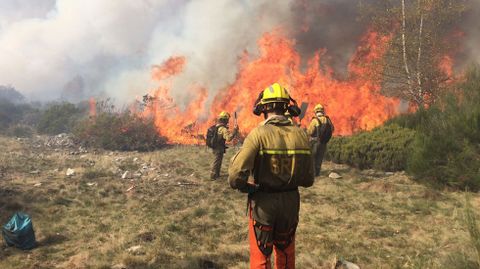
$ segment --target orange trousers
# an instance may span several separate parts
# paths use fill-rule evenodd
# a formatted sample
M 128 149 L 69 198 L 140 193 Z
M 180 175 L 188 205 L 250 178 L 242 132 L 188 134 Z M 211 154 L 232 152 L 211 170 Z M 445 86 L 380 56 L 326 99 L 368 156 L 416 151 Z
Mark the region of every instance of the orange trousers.
M 250 213 L 249 224 L 249 233 L 250 255 L 250 269 L 271 269 L 271 255 L 265 255 L 260 249 L 261 242 L 257 240 L 255 230 L 255 220 L 251 217 Z M 291 243 L 283 250 L 277 245 L 275 239 L 275 235 L 272 242 L 266 242 L 266 247 L 273 247 L 274 257 L 275 257 L 274 261 L 275 269 L 295 269 L 295 237 L 294 234 Z

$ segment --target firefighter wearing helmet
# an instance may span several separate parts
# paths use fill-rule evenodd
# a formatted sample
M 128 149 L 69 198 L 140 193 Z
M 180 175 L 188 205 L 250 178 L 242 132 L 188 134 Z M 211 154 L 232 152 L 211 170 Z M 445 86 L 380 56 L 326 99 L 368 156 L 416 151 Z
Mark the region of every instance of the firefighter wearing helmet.
M 216 180 L 220 176 L 220 172 L 224 154 L 226 151 L 226 143 L 232 140 L 238 133 L 238 127 L 239 126 L 235 125 L 232 133 L 231 131 L 230 133 L 228 123 L 229 123 L 230 115 L 228 112 L 223 111 L 218 115 L 217 122 L 214 127 L 216 134 L 214 138 L 212 149 L 214 156 L 214 160 L 212 165 L 211 174 L 210 176 L 211 180 Z
M 315 114 L 312 118 L 312 120 L 309 125 L 307 132 L 310 138 L 310 143 L 315 166 L 315 175 L 318 176 L 320 175 L 321 167 L 325 153 L 327 149 L 327 145 L 334 131 L 334 127 L 330 119 L 326 114 L 323 105 L 317 104 L 314 109 Z
M 254 106 L 254 114 L 259 115 L 264 114 L 265 120 L 248 134 L 242 148 L 232 159 L 229 169 L 229 183 L 231 187 L 248 194 L 250 261 L 250 268 L 271 268 L 271 255 L 274 251 L 274 258 L 275 268 L 295 268 L 295 234 L 299 218 L 300 198 L 298 187 L 309 187 L 313 185 L 314 179 L 314 170 L 308 138 L 306 132 L 293 124 L 285 115 L 287 111 L 293 116 L 299 116 L 300 109 L 284 87 L 276 83 L 262 91 Z

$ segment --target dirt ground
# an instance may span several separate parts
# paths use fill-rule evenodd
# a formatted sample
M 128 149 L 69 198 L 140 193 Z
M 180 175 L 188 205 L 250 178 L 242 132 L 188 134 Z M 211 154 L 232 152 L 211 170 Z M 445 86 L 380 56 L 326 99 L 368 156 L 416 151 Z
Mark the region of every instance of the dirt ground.
M 173 146 L 150 153 L 127 152 L 83 151 L 79 152 L 68 148 L 49 147 L 26 140 L 0 137 L 0 223 L 5 224 L 14 212 L 21 211 L 31 214 L 39 247 L 29 251 L 22 251 L 4 246 L 0 247 L 0 268 L 204 268 L 211 262 L 218 268 L 248 268 L 248 254 L 246 204 L 246 196 L 229 188 L 225 175 L 229 159 L 236 149 L 230 149 L 225 159 L 221 178 L 215 182 L 208 179 L 212 154 L 201 146 Z M 464 220 L 465 193 L 433 189 L 417 183 L 403 173 L 388 173 L 370 170 L 362 171 L 327 162 L 312 188 L 301 190 L 302 203 L 296 244 L 297 250 L 297 268 L 332 268 L 334 262 L 340 258 L 356 263 L 362 268 L 474 268 L 475 254 Z M 470 193 L 475 213 L 480 207 L 480 195 Z M 328 174 L 333 171 L 341 175 L 340 179 L 329 178 Z M 70 167 L 75 173 L 71 176 L 65 175 Z

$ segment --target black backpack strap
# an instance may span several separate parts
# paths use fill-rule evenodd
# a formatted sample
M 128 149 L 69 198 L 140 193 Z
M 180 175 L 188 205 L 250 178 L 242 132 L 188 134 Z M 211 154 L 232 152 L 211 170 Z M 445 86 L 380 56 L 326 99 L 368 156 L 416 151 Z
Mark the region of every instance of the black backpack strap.
M 318 121 L 318 126 L 315 127 L 315 138 L 320 139 L 320 129 L 323 124 L 321 123 L 323 122 L 321 122 L 319 117 L 315 115 L 314 118 L 314 119 Z

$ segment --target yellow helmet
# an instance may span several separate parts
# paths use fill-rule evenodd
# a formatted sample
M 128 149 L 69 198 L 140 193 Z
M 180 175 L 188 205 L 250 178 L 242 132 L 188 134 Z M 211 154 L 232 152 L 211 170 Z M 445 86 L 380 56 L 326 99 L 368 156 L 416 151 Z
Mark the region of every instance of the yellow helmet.
M 221 120 L 229 120 L 230 118 L 230 114 L 228 112 L 224 111 L 223 111 L 218 115 L 218 119 Z
M 260 103 L 263 104 L 278 102 L 289 103 L 290 101 L 290 96 L 287 90 L 282 86 L 278 83 L 275 83 L 264 89 L 262 93 L 262 95 Z
M 315 113 L 320 112 L 324 112 L 324 108 L 321 104 L 317 104 L 314 108 L 314 111 Z

